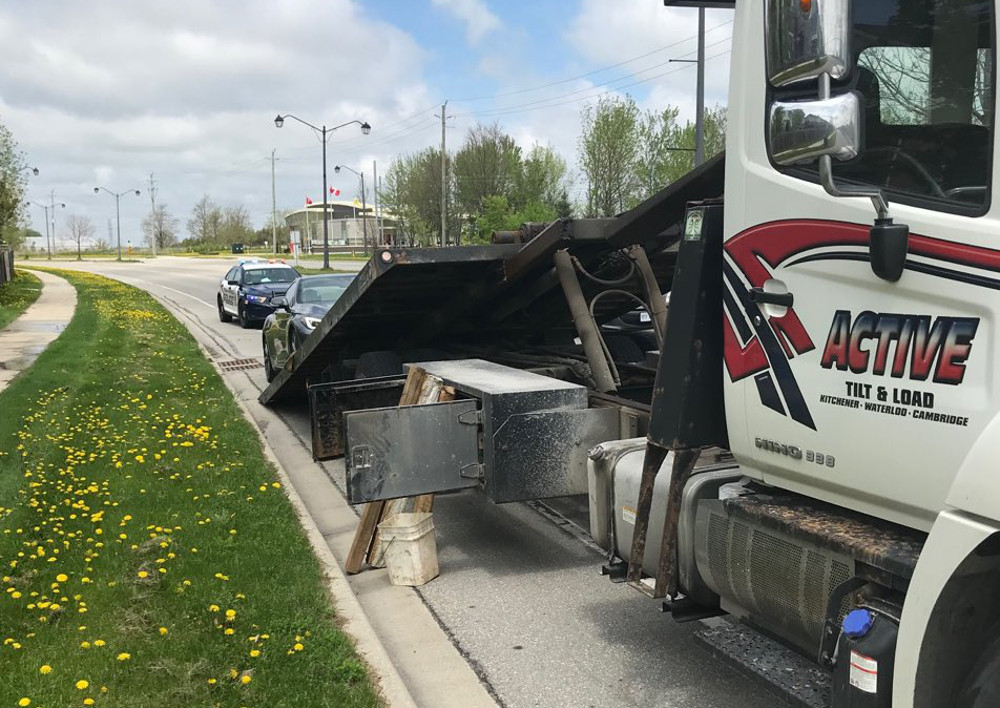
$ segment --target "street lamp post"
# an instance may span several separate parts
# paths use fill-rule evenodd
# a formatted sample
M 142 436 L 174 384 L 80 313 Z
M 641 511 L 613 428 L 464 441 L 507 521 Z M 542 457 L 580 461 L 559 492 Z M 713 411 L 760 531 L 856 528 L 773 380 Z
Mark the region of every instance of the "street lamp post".
M 140 190 L 126 190 L 120 193 L 116 193 L 102 186 L 100 187 L 94 187 L 94 193 L 98 194 L 103 190 L 115 198 L 116 206 L 117 241 L 117 261 L 121 261 L 121 242 L 120 219 L 120 197 L 133 191 L 136 196 L 141 196 Z
M 359 124 L 363 134 L 368 135 L 371 131 L 371 126 L 367 123 L 356 119 L 331 128 L 324 126 L 318 127 L 291 114 L 279 115 L 274 118 L 274 123 L 277 128 L 282 128 L 285 118 L 291 118 L 307 126 L 319 134 L 322 143 L 323 187 L 323 268 L 329 269 L 329 247 L 327 201 L 327 162 L 326 157 L 327 135 L 341 128 L 353 124 Z
M 54 220 L 54 212 L 57 205 L 54 201 L 51 206 L 36 202 L 27 202 L 43 209 L 45 215 L 46 231 L 46 242 L 47 260 L 51 260 L 51 248 L 49 222 L 50 207 L 53 214 L 53 222 Z M 66 207 L 66 203 L 59 203 L 58 206 L 62 208 Z
M 342 168 L 347 170 L 360 177 L 361 181 L 362 203 L 362 213 L 363 227 L 365 255 L 369 255 L 369 244 L 367 224 L 366 190 L 365 189 L 365 176 L 363 172 L 359 172 L 345 165 L 335 165 L 334 172 L 339 174 Z M 377 245 L 372 238 L 372 245 L 373 249 Z

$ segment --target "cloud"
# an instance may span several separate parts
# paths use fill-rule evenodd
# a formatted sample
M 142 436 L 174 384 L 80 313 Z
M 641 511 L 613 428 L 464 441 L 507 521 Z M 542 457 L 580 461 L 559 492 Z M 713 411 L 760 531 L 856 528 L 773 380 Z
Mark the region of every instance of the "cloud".
M 356 118 L 371 122 L 374 131 L 365 138 L 354 125 L 335 132 L 329 142 L 330 182 L 352 193 L 354 187 L 332 174 L 332 165 L 341 161 L 358 169 L 362 156 L 370 173 L 372 158 L 383 164 L 394 149 L 425 144 L 417 122 L 405 122 L 413 113 L 434 103 L 422 74 L 428 54 L 407 31 L 371 17 L 357 0 L 295 0 L 204 3 L 198 0 L 173 0 L 169 3 L 137 3 L 126 0 L 96 0 L 85 5 L 67 0 L 44 3 L 9 3 L 0 7 L 0 62 L 4 67 L 0 105 L 0 120 L 11 129 L 31 163 L 40 165 L 41 175 L 28 181 L 28 197 L 48 203 L 51 192 L 68 206 L 65 212 L 90 216 L 102 232 L 107 216 L 114 217 L 114 200 L 92 194 L 97 183 L 116 191 L 142 188 L 143 198 L 121 198 L 122 238 L 138 241 L 140 220 L 150 207 L 145 183 L 154 172 L 159 196 L 184 223 L 191 205 L 207 192 L 218 204 L 245 204 L 258 225 L 271 211 L 271 149 L 276 149 L 278 209 L 301 204 L 304 194 L 321 195 L 321 146 L 310 130 L 289 120 L 280 131 L 273 126 L 274 114 L 290 112 L 314 124 L 336 125 Z M 41 210 L 29 211 L 36 226 L 42 226 Z M 389 131 L 399 140 L 384 142 Z
M 624 65 L 617 69 L 618 73 L 634 72 L 634 77 L 614 85 L 635 84 L 622 90 L 638 95 L 649 94 L 639 104 L 647 108 L 662 108 L 669 104 L 680 107 L 682 118 L 693 119 L 696 94 L 696 69 L 693 63 L 669 63 L 670 59 L 694 60 L 697 55 L 698 12 L 694 8 L 664 7 L 662 3 L 645 0 L 617 0 L 612 11 L 603 0 L 581 0 L 579 12 L 569 23 L 565 36 L 568 43 L 592 63 L 605 66 L 627 61 L 649 51 L 651 56 Z M 706 14 L 706 106 L 726 102 L 732 29 L 732 10 L 708 10 Z
M 466 36 L 469 43 L 475 45 L 479 43 L 485 35 L 500 28 L 502 23 L 498 17 L 489 10 L 484 0 L 431 0 L 434 6 L 447 10 L 466 25 Z

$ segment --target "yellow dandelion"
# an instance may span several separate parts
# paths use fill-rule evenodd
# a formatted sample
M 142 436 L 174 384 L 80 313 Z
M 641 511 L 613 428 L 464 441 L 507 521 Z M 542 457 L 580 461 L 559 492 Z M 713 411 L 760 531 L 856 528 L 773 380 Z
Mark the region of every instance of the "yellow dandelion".
M 56 576 L 56 580 L 59 582 L 65 582 L 68 580 L 68 576 L 65 574 L 61 573 Z
M 42 675 L 47 674 L 51 673 L 52 669 L 51 665 L 46 664 L 42 665 L 39 669 L 39 671 Z
M 98 647 L 102 647 L 106 645 L 106 641 L 99 639 L 98 639 L 94 641 L 94 646 Z
M 296 643 L 292 648 L 296 651 L 301 651 L 305 648 L 304 647 L 301 643 Z
M 31 705 L 31 699 L 27 697 L 22 697 L 18 702 L 18 706 L 22 707 L 26 707 Z
M 230 636 L 234 634 L 235 630 L 234 629 L 230 627 L 231 628 L 227 628 L 223 631 L 226 636 Z
M 163 636 L 167 635 L 169 631 L 168 628 L 164 627 L 160 627 L 159 629 L 159 633 L 162 637 Z
M 243 674 L 245 675 L 241 676 L 240 680 L 243 685 L 249 684 L 251 682 L 252 678 L 249 674 Z
M 220 608 L 219 606 L 215 604 L 211 604 L 208 608 L 210 612 L 217 612 L 221 609 Z
M 235 610 L 231 609 L 227 609 L 225 613 L 226 619 L 231 620 L 235 618 L 236 614 Z
M 125 661 L 129 660 L 131 655 L 127 652 L 122 652 L 117 655 L 116 659 L 119 661 Z
M 78 680 L 74 686 L 79 690 L 85 690 L 90 686 L 89 681 L 85 680 Z
M 209 685 L 213 685 L 217 683 L 217 679 L 213 678 L 209 678 L 207 681 L 207 682 Z
M 137 574 L 140 579 L 144 579 L 148 577 L 148 572 L 143 570 L 144 571 L 139 571 Z
M 86 706 L 93 706 L 95 703 L 94 699 L 89 697 L 84 699 L 83 704 Z
M 250 657 L 255 658 L 259 657 L 261 652 L 257 649 L 252 649 L 249 653 Z

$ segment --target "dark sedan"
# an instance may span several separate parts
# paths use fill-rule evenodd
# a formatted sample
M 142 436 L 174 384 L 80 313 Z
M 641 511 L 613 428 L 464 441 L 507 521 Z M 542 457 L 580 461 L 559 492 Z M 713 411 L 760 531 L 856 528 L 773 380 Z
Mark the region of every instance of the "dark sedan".
M 262 340 L 266 380 L 271 381 L 293 353 L 317 326 L 329 309 L 344 292 L 355 276 L 351 274 L 341 275 L 337 274 L 300 277 L 289 287 L 284 297 L 275 297 L 271 303 L 276 309 L 264 322 Z

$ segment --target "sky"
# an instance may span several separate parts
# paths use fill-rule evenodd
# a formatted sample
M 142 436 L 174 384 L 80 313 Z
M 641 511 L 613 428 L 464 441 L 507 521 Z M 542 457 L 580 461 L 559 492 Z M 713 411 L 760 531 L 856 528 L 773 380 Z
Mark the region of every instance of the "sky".
M 497 123 L 526 148 L 535 143 L 554 146 L 574 169 L 581 110 L 602 95 L 629 93 L 645 111 L 678 105 L 682 119 L 694 118 L 696 65 L 672 60 L 696 57 L 697 9 L 664 7 L 661 0 L 274 0 L 171 0 L 165 3 L 136 0 L 8 0 L 0 5 L 0 119 L 12 132 L 29 164 L 41 172 L 27 184 L 30 201 L 67 205 L 56 209 L 56 237 L 68 246 L 60 229 L 69 214 L 90 217 L 104 241 L 115 224 L 115 198 L 93 187 L 128 193 L 120 198 L 122 242 L 141 243 L 141 219 L 151 210 L 150 175 L 155 182 L 155 200 L 179 220 L 182 239 L 193 204 L 206 194 L 220 205 L 244 205 L 257 228 L 269 222 L 272 205 L 271 155 L 273 151 L 277 209 L 291 209 L 322 198 L 322 143 L 311 129 L 290 119 L 277 130 L 274 115 L 290 113 L 314 125 L 331 127 L 359 119 L 373 126 L 365 137 L 355 123 L 336 130 L 328 140 L 328 183 L 347 199 L 360 194 L 358 179 L 347 170 L 333 174 L 336 163 L 364 172 L 371 187 L 374 162 L 383 173 L 394 157 L 441 144 L 440 105 L 447 100 L 447 142 L 453 150 L 476 123 Z M 732 11 L 712 10 L 706 13 L 706 105 L 726 103 Z M 43 209 L 30 205 L 31 226 L 44 234 Z M 574 194 L 582 194 L 582 179 L 576 174 Z

